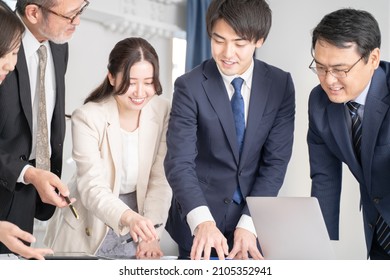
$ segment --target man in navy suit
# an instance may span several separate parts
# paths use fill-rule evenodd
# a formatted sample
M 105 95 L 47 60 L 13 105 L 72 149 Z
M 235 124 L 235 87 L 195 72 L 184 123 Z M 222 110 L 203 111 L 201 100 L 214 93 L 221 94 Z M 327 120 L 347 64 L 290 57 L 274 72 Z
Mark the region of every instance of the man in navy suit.
M 388 228 L 390 221 L 390 95 L 390 64 L 380 60 L 380 52 L 381 36 L 377 21 L 368 12 L 352 9 L 341 9 L 326 15 L 313 31 L 312 48 L 314 58 L 310 67 L 318 76 L 320 84 L 311 91 L 309 103 L 309 128 L 307 138 L 309 150 L 312 184 L 312 195 L 318 197 L 331 239 L 339 239 L 339 225 L 340 197 L 342 181 L 342 163 L 346 164 L 360 185 L 360 191 L 367 251 L 371 259 L 389 259 L 390 239 Z M 356 107 L 357 113 L 353 112 Z
M 245 199 L 248 196 L 276 196 L 281 188 L 292 151 L 295 110 L 295 90 L 290 74 L 263 62 L 253 58 L 255 50 L 261 47 L 268 35 L 271 24 L 271 10 L 264 0 L 213 0 L 209 6 L 206 19 L 208 33 L 211 39 L 212 59 L 205 61 L 191 71 L 176 80 L 171 114 L 167 136 L 168 151 L 165 161 L 165 167 L 167 178 L 173 190 L 173 198 L 166 229 L 178 244 L 180 257 L 195 259 L 209 259 L 209 257 L 246 259 L 250 257 L 257 259 L 262 258 L 256 239 L 256 234 Z M 240 148 L 236 132 L 235 119 L 230 101 L 235 91 L 231 83 L 235 77 L 241 77 L 243 81 L 241 92 L 244 101 L 245 133 L 242 148 Z M 240 192 L 241 199 L 235 199 L 234 195 Z
M 23 230 L 32 233 L 33 229 L 34 218 L 41 220 L 48 220 L 54 212 L 55 206 L 62 207 L 68 206 L 63 196 L 69 196 L 69 190 L 60 180 L 62 165 L 62 156 L 65 131 L 65 75 L 68 59 L 68 47 L 66 43 L 72 36 L 80 20 L 79 16 L 84 9 L 88 5 L 88 1 L 80 0 L 63 1 L 59 0 L 18 0 L 16 6 L 17 13 L 26 28 L 18 56 L 18 60 L 14 71 L 10 73 L 0 87 L 0 220 L 4 220 L 14 223 Z M 43 44 L 47 50 L 47 64 L 45 74 L 45 84 L 47 119 L 47 124 L 50 138 L 50 170 L 35 168 L 35 155 L 37 139 L 38 89 L 38 56 L 37 51 Z M 0 242 L 0 253 L 6 253 L 10 251 Z

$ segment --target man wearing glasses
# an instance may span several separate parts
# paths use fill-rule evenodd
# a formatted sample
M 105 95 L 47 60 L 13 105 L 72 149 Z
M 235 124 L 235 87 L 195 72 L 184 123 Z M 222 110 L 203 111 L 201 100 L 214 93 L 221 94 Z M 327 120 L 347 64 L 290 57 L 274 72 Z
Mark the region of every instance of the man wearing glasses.
M 26 28 L 18 56 L 18 60 L 14 72 L 8 75 L 0 88 L 0 220 L 4 220 L 14 223 L 24 230 L 33 233 L 34 218 L 45 221 L 51 217 L 56 207 L 64 207 L 68 205 L 65 199 L 69 194 L 68 187 L 61 182 L 63 144 L 65 132 L 65 75 L 68 59 L 68 46 L 67 42 L 72 36 L 80 22 L 80 15 L 88 5 L 89 1 L 77 0 L 18 0 L 16 4 L 16 11 Z M 0 253 L 8 253 L 8 249 L 0 242 Z
M 342 179 L 342 163 L 346 164 L 360 185 L 360 189 L 367 253 L 370 259 L 390 259 L 390 233 L 388 225 L 390 221 L 390 84 L 390 64 L 380 60 L 381 35 L 377 22 L 372 15 L 364 11 L 352 9 L 341 9 L 326 15 L 313 31 L 312 43 L 313 61 L 309 67 L 318 76 L 320 84 L 311 91 L 309 102 L 309 128 L 307 138 L 309 150 L 312 185 L 312 196 L 318 197 L 331 239 L 339 239 L 339 216 Z

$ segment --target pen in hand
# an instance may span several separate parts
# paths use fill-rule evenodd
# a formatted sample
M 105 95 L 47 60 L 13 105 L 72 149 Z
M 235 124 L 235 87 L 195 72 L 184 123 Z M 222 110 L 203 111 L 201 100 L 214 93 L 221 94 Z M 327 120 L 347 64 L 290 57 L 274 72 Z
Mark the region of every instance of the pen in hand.
M 77 219 L 79 219 L 79 216 L 74 206 L 73 206 L 71 201 L 68 196 L 64 196 L 65 201 L 67 202 L 72 213 L 75 217 Z
M 126 244 L 132 242 L 133 242 L 133 238 L 131 237 L 121 242 L 121 244 Z M 162 226 L 163 224 L 161 223 L 159 224 L 155 224 L 154 227 L 156 229 Z

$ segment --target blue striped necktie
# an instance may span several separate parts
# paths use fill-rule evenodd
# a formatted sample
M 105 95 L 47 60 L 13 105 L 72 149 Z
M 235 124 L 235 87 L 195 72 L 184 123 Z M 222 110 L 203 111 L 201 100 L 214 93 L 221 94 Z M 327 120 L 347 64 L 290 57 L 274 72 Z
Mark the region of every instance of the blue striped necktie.
M 241 156 L 242 147 L 244 141 L 245 129 L 245 120 L 244 105 L 244 101 L 241 92 L 241 88 L 244 80 L 240 77 L 236 77 L 231 83 L 234 89 L 234 93 L 231 99 L 231 105 L 235 123 L 236 133 L 238 144 L 239 152 Z M 233 197 L 233 201 L 240 205 L 243 199 L 242 193 L 238 185 Z

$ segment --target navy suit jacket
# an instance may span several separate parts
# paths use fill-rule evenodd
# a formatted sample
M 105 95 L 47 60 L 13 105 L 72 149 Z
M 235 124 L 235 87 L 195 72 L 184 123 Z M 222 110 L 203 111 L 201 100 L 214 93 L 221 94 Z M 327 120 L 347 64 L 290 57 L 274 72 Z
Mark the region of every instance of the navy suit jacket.
M 342 161 L 347 165 L 360 185 L 361 203 L 363 210 L 363 217 L 366 242 L 368 253 L 371 247 L 374 227 L 379 212 L 387 222 L 390 223 L 390 114 L 389 110 L 390 100 L 390 64 L 386 62 L 381 62 L 379 68 L 374 72 L 364 108 L 364 114 L 362 128 L 361 155 L 361 166 L 357 160 L 354 153 L 348 126 L 350 122 L 343 103 L 337 104 L 330 101 L 322 88 L 318 86 L 311 91 L 309 102 L 309 128 L 307 138 L 309 150 L 312 184 L 312 195 L 318 197 L 331 240 L 339 238 L 339 218 L 340 198 L 342 179 Z
M 167 178 L 173 190 L 173 199 L 166 228 L 174 240 L 182 247 L 190 251 L 192 244 L 192 236 L 186 220 L 187 214 L 196 207 L 208 206 L 219 229 L 224 233 L 224 219 L 236 188 L 239 184 L 244 197 L 251 196 L 276 196 L 283 182 L 292 151 L 295 110 L 295 95 L 294 86 L 290 74 L 258 60 L 254 60 L 254 66 L 250 101 L 243 149 L 240 159 L 232 111 L 229 98 L 222 78 L 213 59 L 204 62 L 190 72 L 178 78 L 175 83 L 172 108 L 167 135 L 167 144 L 168 148 L 165 164 Z M 244 202 L 241 214 L 250 214 Z
M 22 45 L 18 54 L 18 60 L 14 71 L 7 76 L 0 88 L 0 220 L 6 220 L 14 223 L 26 231 L 32 232 L 34 217 L 41 220 L 48 220 L 54 212 L 54 206 L 43 203 L 33 186 L 21 184 L 16 182 L 23 168 L 28 162 L 32 147 L 32 107 L 29 77 L 23 45 Z M 50 42 L 51 49 L 54 62 L 56 85 L 56 101 L 51 124 L 51 171 L 57 175 L 61 176 L 62 162 L 63 142 L 65 134 L 65 75 L 68 58 L 68 44 L 58 45 Z

